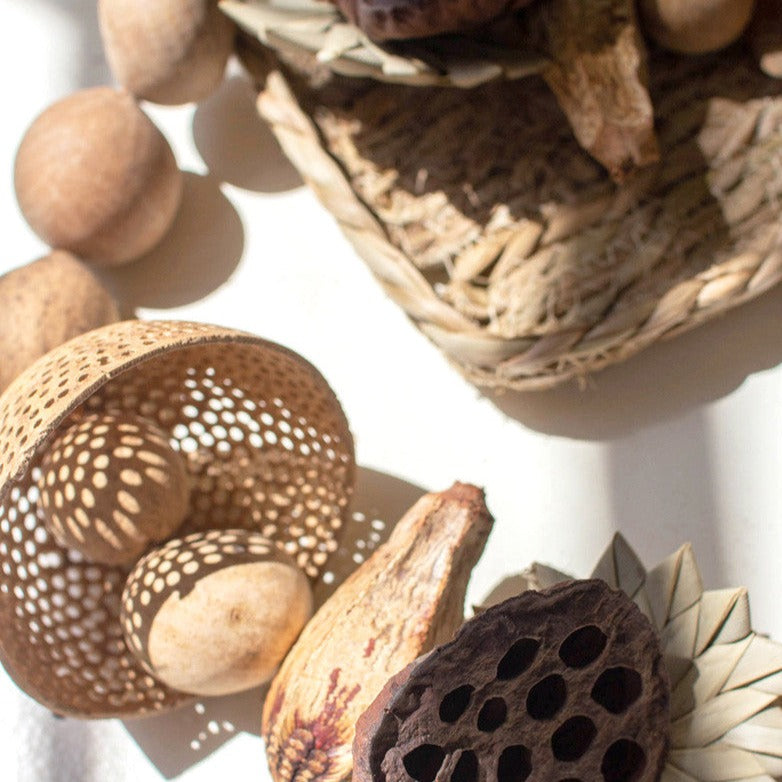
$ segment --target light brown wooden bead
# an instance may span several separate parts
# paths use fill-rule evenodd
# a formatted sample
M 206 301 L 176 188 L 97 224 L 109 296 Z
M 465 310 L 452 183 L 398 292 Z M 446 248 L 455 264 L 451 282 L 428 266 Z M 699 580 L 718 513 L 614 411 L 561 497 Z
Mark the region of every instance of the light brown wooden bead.
M 312 597 L 309 581 L 294 561 L 259 533 L 240 529 L 198 533 L 172 541 L 148 554 L 130 574 L 123 593 L 121 621 L 128 646 L 152 675 L 174 689 L 199 695 L 221 695 L 254 687 L 270 679 L 312 612 Z
M 136 96 L 161 104 L 180 104 L 202 100 L 215 90 L 222 81 L 228 58 L 232 50 L 235 31 L 233 24 L 219 9 L 216 0 L 99 0 L 98 7 L 101 34 L 107 59 L 118 82 Z
M 36 118 L 22 139 L 15 161 L 14 177 L 16 194 L 22 213 L 34 231 L 52 247 L 69 250 L 85 260 L 104 265 L 118 265 L 137 258 L 155 246 L 168 230 L 179 208 L 182 189 L 182 176 L 168 142 L 127 91 L 98 87 L 77 92 L 52 105 Z
M 9 272 L 0 278 L 0 392 L 4 389 L 19 373 L 50 350 L 78 335 L 120 319 L 118 305 L 110 293 L 88 266 L 66 251 L 55 251 L 46 256 Z
M 752 16 L 756 0 L 641 0 L 639 8 L 645 32 L 656 42 L 667 49 L 686 54 L 698 54 L 719 50 L 737 40 L 744 31 Z
M 107 564 L 132 564 L 151 543 L 168 537 L 180 526 L 188 510 L 189 481 L 183 459 L 170 445 L 166 434 L 146 418 L 130 414 L 95 413 L 79 418 L 62 430 L 48 448 L 41 462 L 40 503 L 48 529 L 62 545 L 75 549 L 92 561 Z

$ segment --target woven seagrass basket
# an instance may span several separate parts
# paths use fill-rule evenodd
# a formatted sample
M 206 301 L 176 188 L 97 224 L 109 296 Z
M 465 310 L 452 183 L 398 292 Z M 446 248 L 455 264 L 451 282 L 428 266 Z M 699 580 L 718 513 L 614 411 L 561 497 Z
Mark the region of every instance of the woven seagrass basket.
M 381 49 L 345 30 L 329 2 L 280 3 L 255 0 L 251 3 L 223 2 L 223 6 L 251 33 L 239 52 L 259 86 L 258 108 L 295 166 L 333 216 L 388 294 L 467 377 L 480 385 L 527 390 L 547 388 L 625 359 L 657 341 L 688 330 L 770 289 L 782 275 L 782 82 L 764 76 L 742 45 L 713 56 L 681 57 L 653 51 L 648 65 L 660 150 L 660 163 L 637 171 L 619 185 L 578 145 L 555 99 L 539 76 L 517 79 L 541 69 L 529 52 L 495 52 L 474 40 L 450 58 L 432 53 Z M 436 45 L 449 46 L 459 39 L 447 38 Z
M 57 713 L 83 717 L 131 716 L 162 711 L 190 698 L 161 684 L 144 670 L 126 646 L 119 620 L 120 600 L 129 566 L 96 565 L 56 541 L 44 523 L 39 488 L 41 458 L 60 427 L 84 413 L 138 414 L 169 434 L 172 447 L 183 456 L 191 487 L 189 511 L 176 536 L 203 530 L 240 528 L 258 531 L 288 551 L 314 581 L 325 568 L 338 543 L 354 481 L 354 451 L 347 422 L 336 397 L 317 370 L 294 352 L 256 337 L 220 327 L 189 323 L 127 321 L 89 332 L 48 353 L 17 378 L 0 398 L 0 661 L 21 688 Z M 58 473 L 64 496 L 85 490 L 75 469 Z M 103 458 L 128 458 L 114 450 Z M 93 456 L 100 443 L 90 442 Z

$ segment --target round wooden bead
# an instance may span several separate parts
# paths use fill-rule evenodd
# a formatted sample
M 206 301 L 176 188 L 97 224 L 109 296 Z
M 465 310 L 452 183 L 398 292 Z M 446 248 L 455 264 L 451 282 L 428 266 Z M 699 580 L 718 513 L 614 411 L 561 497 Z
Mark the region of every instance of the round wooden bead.
M 172 224 L 181 200 L 182 176 L 168 142 L 127 91 L 97 87 L 79 91 L 52 105 L 35 119 L 23 138 L 16 156 L 14 176 L 16 194 L 21 211 L 33 230 L 52 247 L 68 250 L 85 260 L 104 265 L 118 265 L 139 257 L 159 242 Z

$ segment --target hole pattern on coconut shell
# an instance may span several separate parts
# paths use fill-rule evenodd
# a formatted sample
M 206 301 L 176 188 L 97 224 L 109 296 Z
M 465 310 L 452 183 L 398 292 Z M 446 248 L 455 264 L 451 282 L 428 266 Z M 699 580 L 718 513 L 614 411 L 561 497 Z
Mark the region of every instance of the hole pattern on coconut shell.
M 19 686 L 55 712 L 88 717 L 134 715 L 170 707 L 188 697 L 164 687 L 145 671 L 126 646 L 119 620 L 121 595 L 129 567 L 92 564 L 76 551 L 61 546 L 46 528 L 40 503 L 41 458 L 46 446 L 56 435 L 57 427 L 86 413 L 135 414 L 147 419 L 168 435 L 171 447 L 183 457 L 191 488 L 189 512 L 176 536 L 207 529 L 243 528 L 259 532 L 284 549 L 310 577 L 317 577 L 336 547 L 354 478 L 352 441 L 341 409 L 322 376 L 294 352 L 245 334 L 200 324 L 128 321 L 86 334 L 55 350 L 28 369 L 5 393 L 0 411 L 0 634 L 0 660 Z
M 355 782 L 522 782 L 526 779 L 605 782 L 652 782 L 658 778 L 667 746 L 669 689 L 658 641 L 651 625 L 627 596 L 611 589 L 600 580 L 570 582 L 543 592 L 528 592 L 491 608 L 465 624 L 452 642 L 434 650 L 393 678 L 358 722 L 354 752 Z M 417 694 L 417 709 L 400 708 L 413 688 Z M 412 774 L 410 768 L 426 770 L 426 778 Z

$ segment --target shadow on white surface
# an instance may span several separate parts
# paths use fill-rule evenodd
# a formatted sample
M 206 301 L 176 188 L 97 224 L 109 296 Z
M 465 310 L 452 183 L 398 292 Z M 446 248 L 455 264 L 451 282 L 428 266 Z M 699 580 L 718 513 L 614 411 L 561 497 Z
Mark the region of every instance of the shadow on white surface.
M 234 695 L 215 698 L 201 698 L 166 714 L 124 721 L 125 728 L 165 779 L 172 779 L 209 756 L 239 733 L 247 733 L 259 736 L 262 708 L 267 686 Z M 397 521 L 426 490 L 400 479 L 372 469 L 359 467 L 355 494 L 340 549 L 332 559 L 328 577 L 315 585 L 316 604 L 321 604 L 336 588 L 388 535 Z M 258 768 L 263 764 L 263 750 L 259 744 Z
M 485 392 L 489 399 L 505 413 L 534 430 L 583 440 L 606 440 L 684 413 L 698 406 L 725 396 L 741 385 L 752 374 L 782 363 L 782 287 L 777 287 L 757 299 L 695 329 L 667 341 L 656 344 L 625 362 L 594 374 L 583 389 L 572 381 L 561 387 L 543 392 Z
M 204 176 L 185 171 L 182 204 L 172 227 L 160 243 L 142 258 L 123 266 L 101 270 L 101 275 L 127 311 L 137 307 L 172 308 L 196 302 L 215 290 L 228 280 L 240 262 L 244 248 L 244 229 L 238 212 L 221 191 L 218 180 L 210 175 Z
M 228 76 L 216 92 L 198 106 L 193 116 L 192 131 L 196 147 L 213 176 L 220 180 L 246 190 L 269 193 L 282 192 L 302 186 L 301 177 L 285 156 L 267 125 L 262 121 L 255 108 L 255 94 L 250 82 L 245 76 Z

